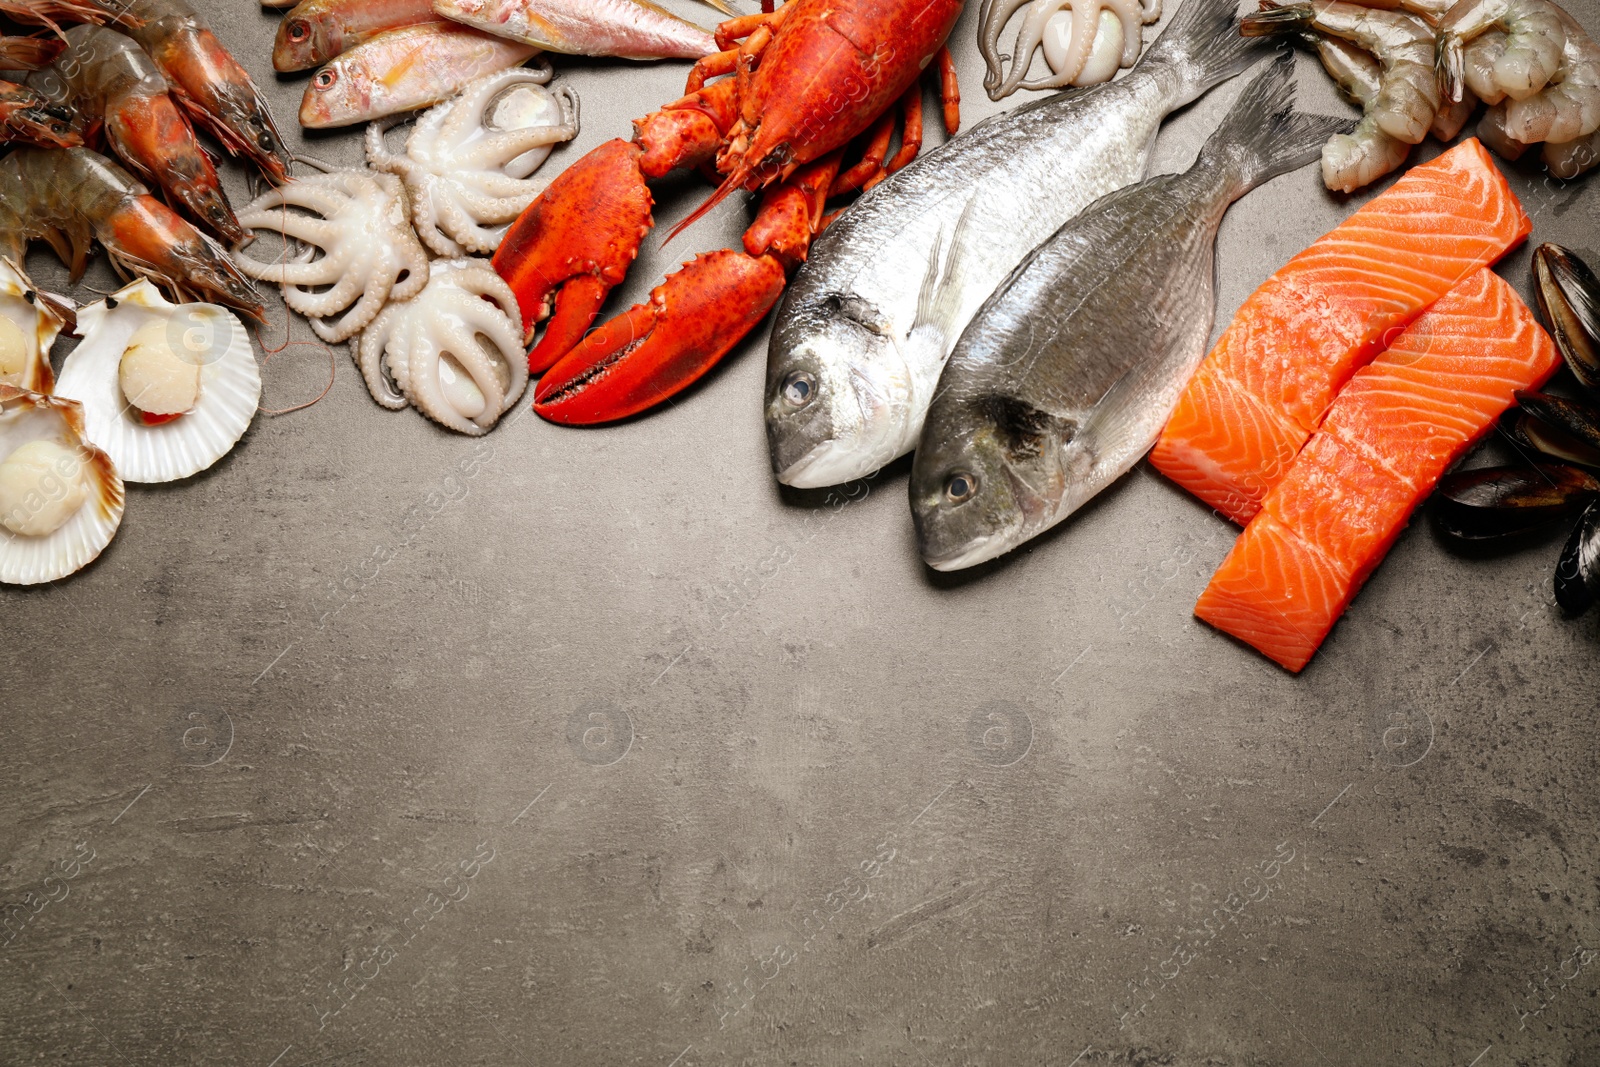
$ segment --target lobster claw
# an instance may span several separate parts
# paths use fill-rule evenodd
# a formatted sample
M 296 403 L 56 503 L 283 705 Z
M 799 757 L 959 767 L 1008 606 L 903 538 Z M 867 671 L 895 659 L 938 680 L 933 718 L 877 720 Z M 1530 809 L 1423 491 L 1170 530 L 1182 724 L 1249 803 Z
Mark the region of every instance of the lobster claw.
M 651 292 L 649 302 L 635 306 L 592 332 L 542 377 L 535 394 L 534 409 L 543 419 L 576 426 L 611 421 L 638 413 L 683 390 L 709 370 L 765 316 L 783 291 L 787 276 L 781 261 L 770 255 L 754 257 L 738 251 L 721 250 L 696 257 Z
M 640 147 L 616 138 L 597 147 L 556 178 L 514 222 L 491 261 L 516 296 L 523 316 L 525 343 L 532 345 L 538 323 L 550 319 L 543 336 L 529 351 L 530 373 L 542 373 L 579 343 L 612 288 L 622 281 L 652 225 L 652 198 L 639 167 Z

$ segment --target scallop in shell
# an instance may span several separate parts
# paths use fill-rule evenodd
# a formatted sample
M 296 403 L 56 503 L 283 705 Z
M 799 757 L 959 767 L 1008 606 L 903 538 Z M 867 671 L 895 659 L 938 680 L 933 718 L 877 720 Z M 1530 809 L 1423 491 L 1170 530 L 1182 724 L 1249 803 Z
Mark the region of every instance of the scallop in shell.
M 82 406 L 73 401 L 0 384 L 0 582 L 29 585 L 57 580 L 75 572 L 96 558 L 114 536 L 124 512 L 124 485 L 108 455 L 85 439 Z
M 87 437 L 109 453 L 125 479 L 131 482 L 165 482 L 187 477 L 211 466 L 238 442 L 257 411 L 262 387 L 259 371 L 244 325 L 227 308 L 201 303 L 170 304 L 150 283 L 142 279 L 78 313 L 83 340 L 64 363 L 55 392 L 83 403 Z M 183 398 L 174 411 L 172 398 Z
M 42 393 L 51 393 L 54 381 L 49 354 L 55 339 L 72 318 L 72 305 L 63 298 L 43 293 L 36 288 L 24 272 L 7 258 L 0 257 L 0 384 Z

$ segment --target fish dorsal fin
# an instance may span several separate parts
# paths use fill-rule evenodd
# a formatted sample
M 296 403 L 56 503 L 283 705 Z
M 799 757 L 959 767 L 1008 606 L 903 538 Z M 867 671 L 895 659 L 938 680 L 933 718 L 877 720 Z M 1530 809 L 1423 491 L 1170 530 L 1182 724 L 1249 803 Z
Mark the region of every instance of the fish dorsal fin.
M 960 311 L 962 258 L 968 229 L 977 199 L 975 195 L 968 200 L 957 222 L 946 253 L 944 243 L 944 231 L 942 225 L 930 255 L 928 265 L 919 295 L 916 317 L 912 326 L 912 332 L 924 327 L 936 329 L 948 340 L 953 341 L 956 331 L 956 318 Z

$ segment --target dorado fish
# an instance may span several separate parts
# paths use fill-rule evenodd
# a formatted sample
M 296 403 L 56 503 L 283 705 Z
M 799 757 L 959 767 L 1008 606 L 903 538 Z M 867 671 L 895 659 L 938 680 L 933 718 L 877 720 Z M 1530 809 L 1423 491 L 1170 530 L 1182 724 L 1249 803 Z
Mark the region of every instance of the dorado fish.
M 1186 0 L 1166 29 L 1132 70 L 1119 80 L 1045 99 L 984 122 L 897 173 L 859 201 L 819 238 L 782 299 L 769 350 L 765 416 L 773 465 L 779 481 L 797 487 L 823 487 L 866 475 L 913 448 L 942 366 L 966 323 L 997 285 L 1031 250 L 1090 203 L 1143 177 L 1157 130 L 1166 115 L 1249 66 L 1258 44 L 1238 34 L 1235 0 Z M 925 274 L 933 276 L 936 300 L 921 299 Z
M 1295 112 L 1292 55 L 1282 55 L 1248 85 L 1186 173 L 1158 176 L 1108 195 L 1066 224 L 1024 261 L 969 322 L 942 374 L 917 447 L 910 482 L 911 505 L 922 558 L 937 570 L 955 570 L 993 558 L 1055 525 L 1137 463 L 1150 448 L 1205 351 L 1215 312 L 1215 242 L 1228 206 L 1260 183 L 1316 160 L 1325 139 L 1354 127 L 1351 121 Z
M 436 14 L 489 33 L 555 52 L 636 59 L 672 58 L 697 59 L 719 51 L 711 33 L 646 0 L 433 0 Z

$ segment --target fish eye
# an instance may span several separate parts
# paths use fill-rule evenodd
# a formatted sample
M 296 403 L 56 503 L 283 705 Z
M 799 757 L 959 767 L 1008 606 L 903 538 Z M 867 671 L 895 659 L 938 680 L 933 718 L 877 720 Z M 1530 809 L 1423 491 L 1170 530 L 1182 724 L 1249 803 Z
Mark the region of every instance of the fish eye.
M 305 40 L 309 35 L 309 29 L 307 23 L 297 20 L 290 23 L 287 28 L 287 36 L 289 40 L 297 42 Z
M 319 90 L 325 90 L 332 87 L 335 83 L 337 79 L 337 74 L 332 68 L 324 68 L 313 78 L 313 86 Z
M 809 373 L 802 371 L 792 372 L 786 379 L 782 387 L 782 396 L 786 403 L 797 409 L 805 406 L 815 394 L 815 380 Z
M 950 502 L 958 504 L 970 499 L 977 492 L 978 482 L 976 476 L 963 472 L 957 472 L 950 475 L 946 482 L 945 493 Z

